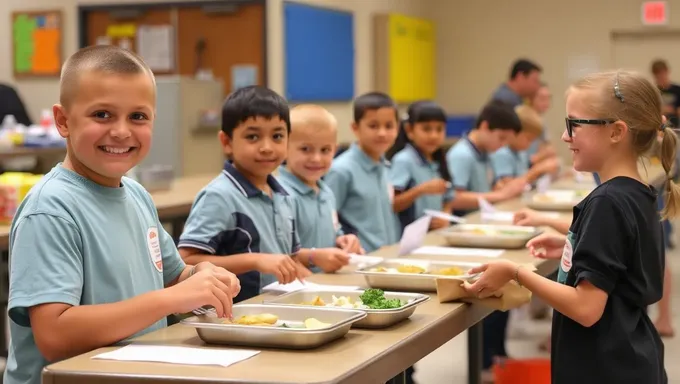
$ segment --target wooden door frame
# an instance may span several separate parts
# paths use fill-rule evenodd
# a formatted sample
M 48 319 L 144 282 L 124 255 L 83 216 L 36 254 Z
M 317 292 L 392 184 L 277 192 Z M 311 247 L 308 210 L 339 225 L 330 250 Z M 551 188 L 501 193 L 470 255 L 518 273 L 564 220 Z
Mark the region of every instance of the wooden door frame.
M 119 4 L 115 3 L 103 4 L 88 4 L 78 5 L 77 13 L 78 19 L 78 43 L 79 49 L 88 46 L 87 26 L 87 17 L 90 12 L 97 11 L 111 11 L 134 8 L 141 10 L 177 7 L 175 8 L 229 5 L 245 5 L 258 4 L 263 6 L 263 17 L 262 21 L 263 33 L 262 45 L 263 53 L 263 70 L 264 86 L 268 86 L 269 81 L 268 66 L 268 57 L 267 22 L 268 18 L 266 0 L 205 0 L 203 1 L 171 1 L 159 3 L 151 3 Z

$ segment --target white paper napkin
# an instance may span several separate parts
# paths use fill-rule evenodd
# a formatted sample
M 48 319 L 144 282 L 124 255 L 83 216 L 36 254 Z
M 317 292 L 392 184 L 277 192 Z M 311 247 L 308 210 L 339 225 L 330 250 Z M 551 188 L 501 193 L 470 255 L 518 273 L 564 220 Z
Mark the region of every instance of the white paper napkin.
M 171 346 L 149 345 L 136 345 L 132 344 L 113 351 L 100 354 L 92 357 L 92 359 L 99 359 L 125 361 L 156 362 L 176 364 L 199 365 L 214 365 L 226 367 L 250 358 L 260 353 L 260 351 L 213 348 L 209 349 L 201 348 Z

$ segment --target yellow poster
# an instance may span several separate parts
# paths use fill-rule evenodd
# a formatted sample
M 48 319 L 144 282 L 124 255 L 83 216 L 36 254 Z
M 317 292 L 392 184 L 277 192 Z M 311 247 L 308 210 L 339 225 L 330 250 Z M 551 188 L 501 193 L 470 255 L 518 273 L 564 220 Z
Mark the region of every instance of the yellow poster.
M 410 17 L 392 13 L 389 18 L 390 86 L 390 94 L 397 102 L 410 102 L 420 99 L 434 99 L 436 91 L 435 86 L 435 28 L 434 23 L 428 20 Z
M 108 25 L 106 32 L 106 36 L 112 38 L 134 38 L 136 33 L 136 25 L 131 23 L 127 23 L 123 24 L 118 24 Z

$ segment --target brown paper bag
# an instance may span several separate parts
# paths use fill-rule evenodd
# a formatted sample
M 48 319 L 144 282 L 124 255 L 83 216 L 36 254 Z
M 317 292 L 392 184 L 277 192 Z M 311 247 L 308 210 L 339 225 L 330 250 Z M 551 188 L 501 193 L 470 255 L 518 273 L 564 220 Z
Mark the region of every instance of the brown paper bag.
M 505 311 L 519 307 L 530 302 L 532 294 L 528 289 L 521 287 L 514 281 L 509 282 L 491 296 L 487 298 L 480 299 L 466 291 L 463 287 L 463 280 L 457 279 L 452 279 L 441 278 L 436 279 L 437 295 L 440 303 L 456 301 L 460 301 L 475 304 L 480 304 L 496 310 Z M 526 266 L 526 269 L 535 270 L 534 266 Z

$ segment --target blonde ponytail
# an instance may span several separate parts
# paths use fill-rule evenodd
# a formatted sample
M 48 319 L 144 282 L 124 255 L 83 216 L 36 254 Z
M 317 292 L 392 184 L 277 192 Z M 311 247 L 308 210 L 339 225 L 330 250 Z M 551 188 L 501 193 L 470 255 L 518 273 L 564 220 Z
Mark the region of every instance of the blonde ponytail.
M 666 192 L 664 208 L 661 214 L 664 219 L 672 219 L 677 217 L 680 212 L 680 186 L 676 182 L 672 180 L 672 173 L 679 170 L 674 169 L 676 157 L 678 139 L 676 133 L 666 125 L 663 129 L 663 136 L 661 146 L 661 162 L 667 177 L 665 191 Z

